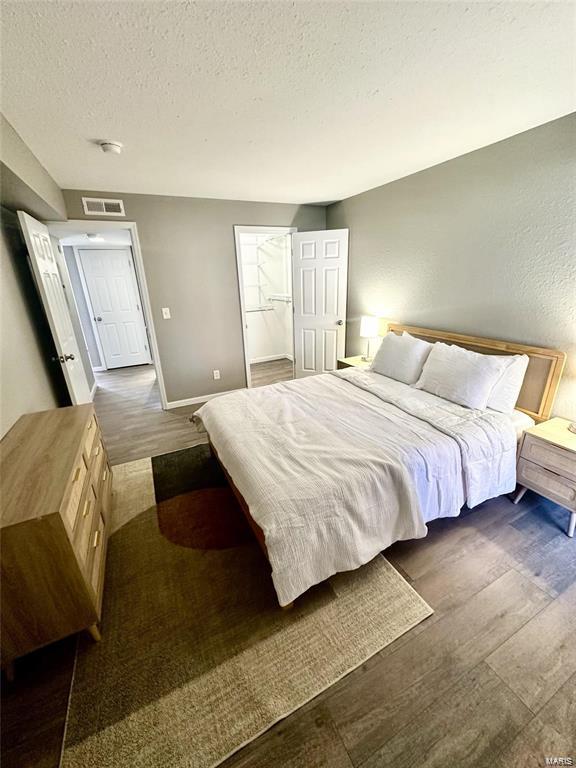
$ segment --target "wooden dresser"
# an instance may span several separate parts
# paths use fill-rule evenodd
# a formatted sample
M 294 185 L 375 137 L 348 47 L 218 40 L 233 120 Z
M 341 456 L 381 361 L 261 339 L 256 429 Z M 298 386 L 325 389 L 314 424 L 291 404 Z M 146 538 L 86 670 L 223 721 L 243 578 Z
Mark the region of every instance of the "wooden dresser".
M 70 634 L 88 628 L 95 639 L 100 637 L 97 624 L 100 620 L 107 538 L 111 508 L 111 472 L 93 406 L 89 404 L 23 415 L 0 442 L 1 521 L 1 665 L 8 667 L 13 659 Z

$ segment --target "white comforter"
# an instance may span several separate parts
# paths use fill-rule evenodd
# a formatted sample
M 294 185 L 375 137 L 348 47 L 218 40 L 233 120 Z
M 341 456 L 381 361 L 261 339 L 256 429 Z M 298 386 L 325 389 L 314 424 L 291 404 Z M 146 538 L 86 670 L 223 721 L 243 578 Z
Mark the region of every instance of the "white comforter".
M 211 400 L 196 413 L 197 419 L 205 427 L 220 458 L 264 534 L 279 603 L 284 606 L 317 583 L 338 572 L 355 569 L 398 540 L 424 537 L 427 531 L 425 523 L 437 517 L 457 516 L 465 502 L 472 507 L 487 499 L 515 489 L 516 434 L 510 420 L 504 415 L 468 409 L 374 373 L 352 368 L 334 373 L 237 392 Z

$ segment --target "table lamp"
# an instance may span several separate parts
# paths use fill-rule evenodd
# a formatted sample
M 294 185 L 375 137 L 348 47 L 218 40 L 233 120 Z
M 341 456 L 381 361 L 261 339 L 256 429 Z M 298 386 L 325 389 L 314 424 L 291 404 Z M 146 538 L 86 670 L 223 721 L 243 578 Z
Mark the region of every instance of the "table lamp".
M 370 340 L 378 336 L 379 332 L 380 319 L 375 316 L 362 316 L 360 326 L 360 337 L 367 339 L 367 346 L 366 355 L 361 356 L 364 361 L 371 361 L 370 352 Z

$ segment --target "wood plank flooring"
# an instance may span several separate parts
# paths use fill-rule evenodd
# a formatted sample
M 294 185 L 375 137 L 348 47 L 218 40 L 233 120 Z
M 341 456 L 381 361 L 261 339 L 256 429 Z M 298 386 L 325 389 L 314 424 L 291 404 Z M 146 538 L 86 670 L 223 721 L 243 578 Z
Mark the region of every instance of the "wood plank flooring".
M 181 449 L 206 441 L 205 435 L 200 435 L 188 419 L 201 404 L 166 411 L 162 410 L 156 374 L 152 364 L 115 369 L 104 372 L 95 372 L 97 387 L 94 403 L 111 464 L 118 464 Z
M 185 448 L 206 441 L 205 437 L 197 433 L 189 418 L 202 404 L 193 405 L 166 411 L 162 410 L 159 391 L 154 367 L 149 365 L 115 369 L 103 372 L 94 372 L 98 386 L 94 401 L 97 415 L 100 423 L 111 464 L 118 464 Z M 285 359 L 251 365 L 252 385 L 259 386 L 293 379 L 293 366 L 291 361 Z
M 504 496 L 463 512 L 459 518 L 433 521 L 426 539 L 395 544 L 385 555 L 435 609 L 435 614 L 226 761 L 224 768 L 372 768 L 415 765 L 428 767 L 545 766 L 545 757 L 576 757 L 576 541 L 564 535 L 567 512 L 529 492 L 517 507 Z M 6 768 L 57 768 L 75 649 L 74 638 L 17 661 L 15 682 L 2 687 L 2 765 Z M 166 414 L 161 411 L 152 372 L 144 367 L 131 375 L 119 371 L 102 382 L 96 406 L 107 444 L 115 463 L 184 447 L 198 441 L 187 420 L 192 408 Z M 151 413 L 142 413 L 148 403 Z
M 294 379 L 293 370 L 293 362 L 285 358 L 280 360 L 251 364 L 250 369 L 252 386 L 257 387 Z

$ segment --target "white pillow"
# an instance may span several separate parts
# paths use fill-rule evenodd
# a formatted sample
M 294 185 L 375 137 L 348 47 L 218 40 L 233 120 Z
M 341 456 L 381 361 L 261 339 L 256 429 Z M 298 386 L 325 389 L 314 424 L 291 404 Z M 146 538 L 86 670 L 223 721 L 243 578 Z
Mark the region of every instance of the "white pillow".
M 494 385 L 501 375 L 508 362 L 502 356 L 480 354 L 457 346 L 436 342 L 424 366 L 421 376 L 415 387 L 464 406 L 479 409 L 485 409 Z
M 514 410 L 523 382 L 530 358 L 526 355 L 514 355 L 512 356 L 501 356 L 507 363 L 500 377 L 496 382 L 488 399 L 487 407 L 504 413 L 510 413 Z
M 416 338 L 405 332 L 401 336 L 390 331 L 383 339 L 370 368 L 376 372 L 388 377 L 407 384 L 414 384 L 420 376 L 424 364 L 433 346 L 431 343 Z

